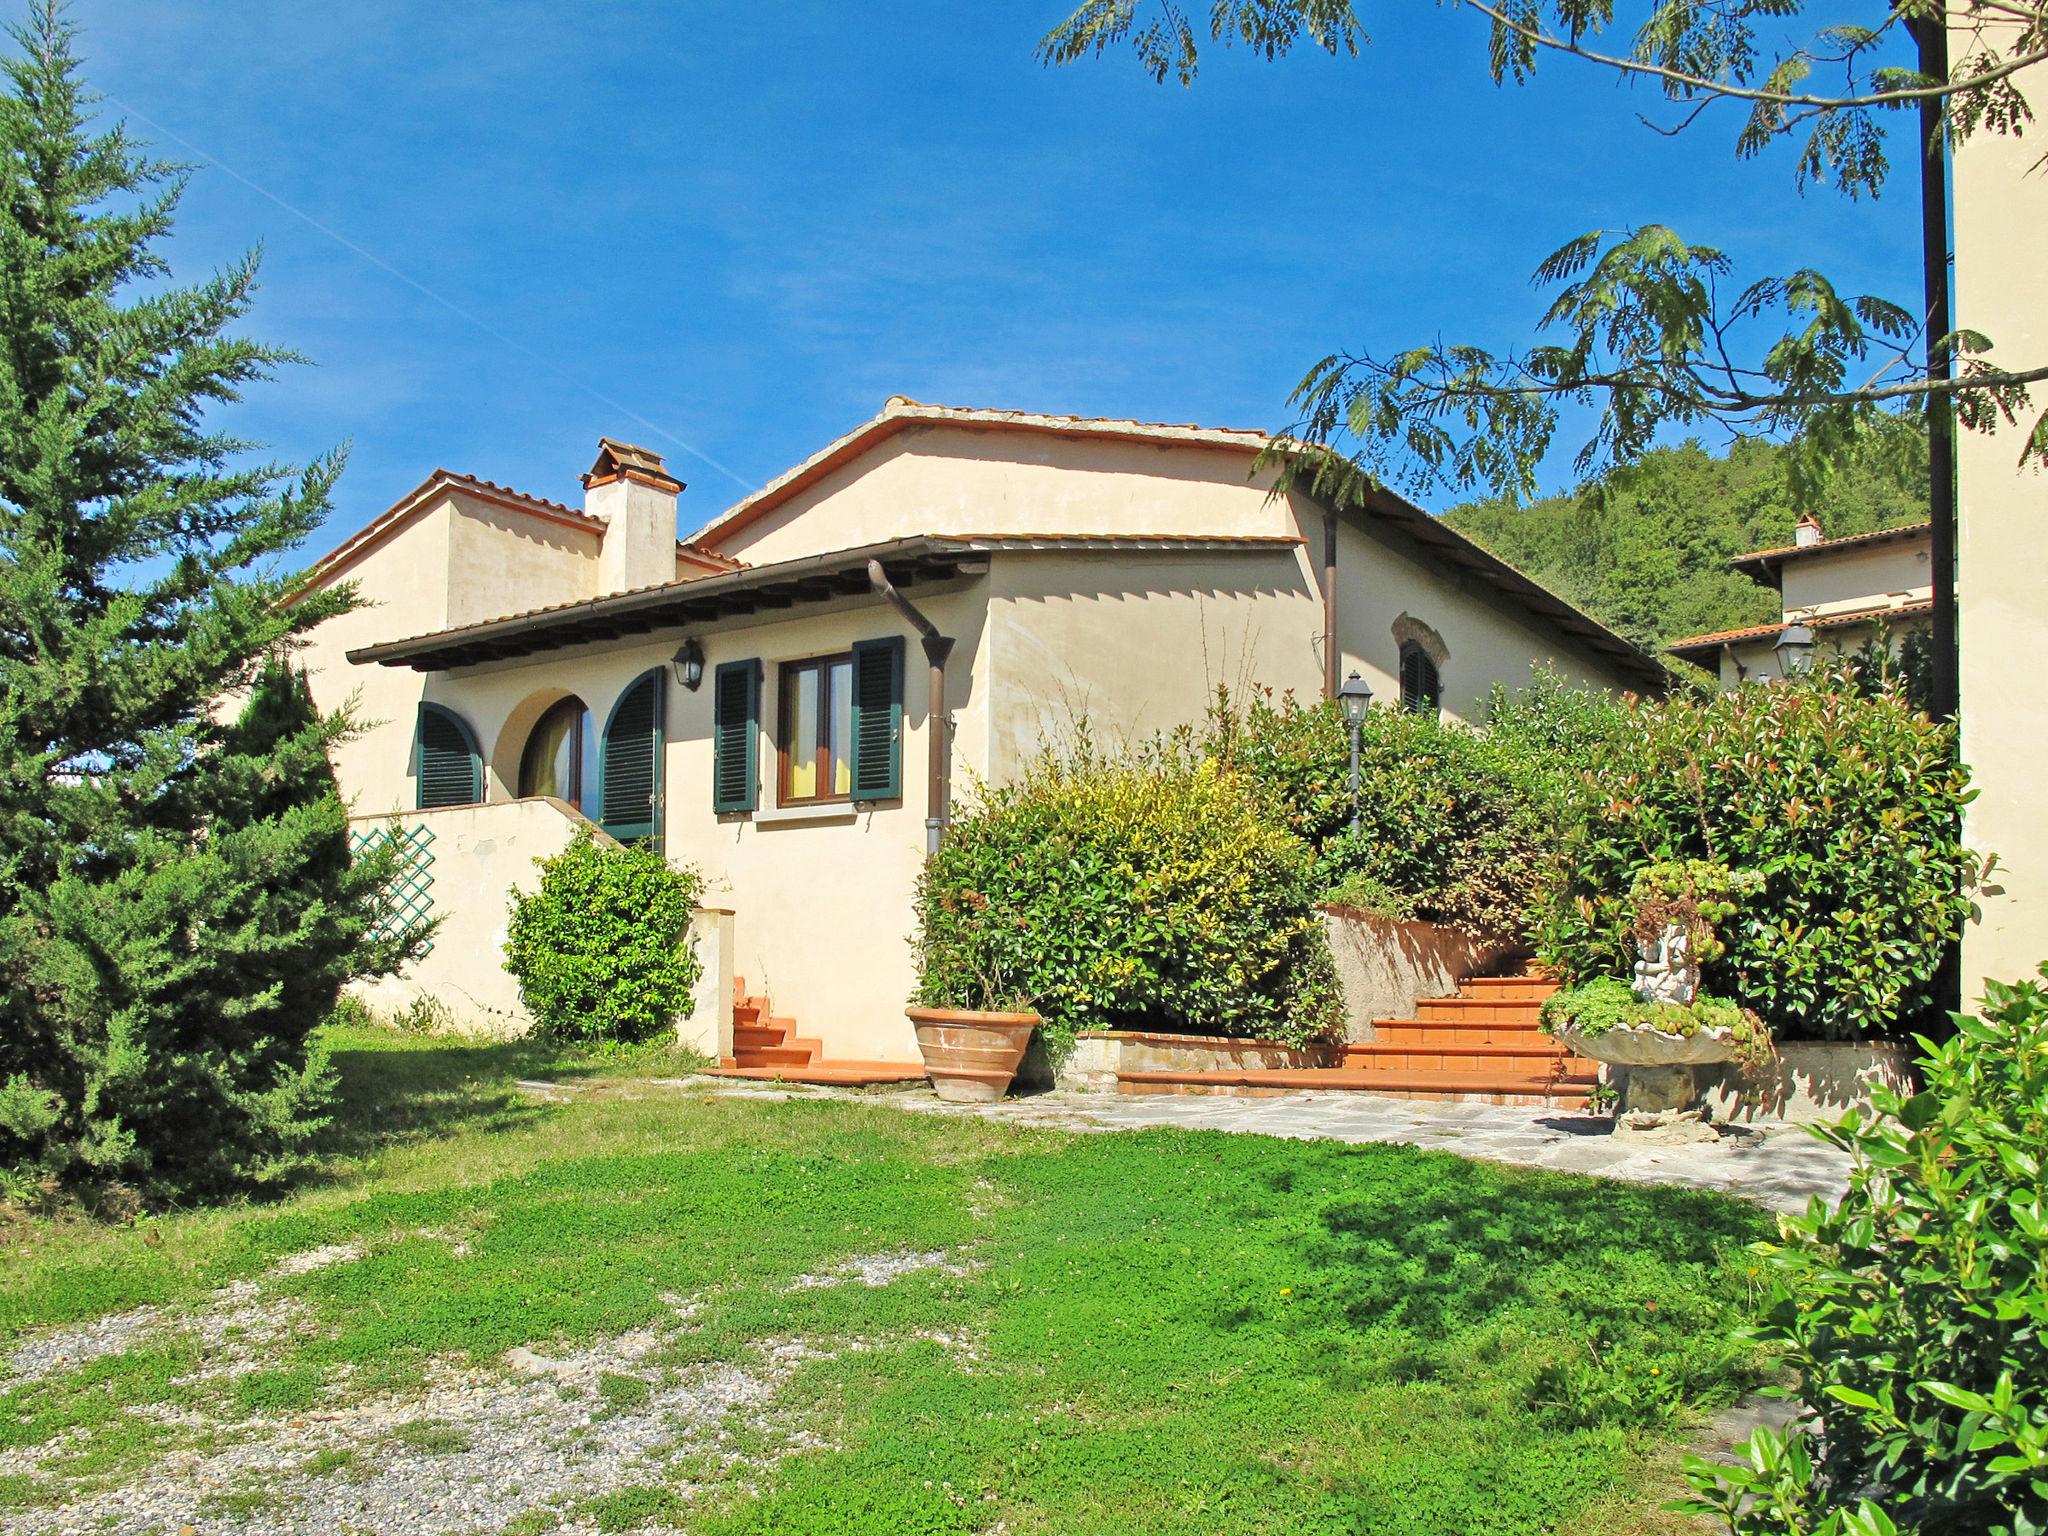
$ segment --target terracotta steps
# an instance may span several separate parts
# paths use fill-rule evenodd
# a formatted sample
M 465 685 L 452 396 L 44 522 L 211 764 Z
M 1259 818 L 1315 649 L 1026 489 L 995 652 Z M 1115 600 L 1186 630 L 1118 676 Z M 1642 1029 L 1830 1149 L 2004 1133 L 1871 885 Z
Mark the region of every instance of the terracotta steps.
M 1583 1108 L 1599 1077 L 1597 1064 L 1573 1056 L 1540 1031 L 1540 1006 L 1559 986 L 1553 978 L 1525 972 L 1514 976 L 1468 978 L 1453 997 L 1420 1000 L 1414 1018 L 1375 1020 L 1374 1040 L 1344 1045 L 1336 1064 L 1320 1068 L 1171 1070 L 1120 1072 L 1118 1091 L 1129 1094 L 1180 1093 L 1273 1094 L 1314 1090 L 1366 1092 L 1411 1098 L 1537 1105 L 1563 1109 Z
M 704 1075 L 750 1080 L 836 1086 L 865 1086 L 925 1080 L 923 1063 L 826 1058 L 822 1040 L 797 1035 L 795 1019 L 774 1015 L 769 997 L 747 993 L 744 979 L 735 979 L 733 1053 Z

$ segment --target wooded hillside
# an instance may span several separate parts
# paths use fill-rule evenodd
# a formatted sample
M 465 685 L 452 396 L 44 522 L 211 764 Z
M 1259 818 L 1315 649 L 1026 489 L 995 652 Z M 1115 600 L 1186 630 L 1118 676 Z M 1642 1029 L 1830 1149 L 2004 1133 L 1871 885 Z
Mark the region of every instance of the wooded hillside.
M 1576 491 L 1518 507 L 1494 499 L 1466 503 L 1447 510 L 1445 521 L 1632 640 L 1654 649 L 1675 638 L 1773 620 L 1781 613 L 1777 595 L 1726 568 L 1729 557 L 1754 549 L 1792 543 L 1798 510 L 1789 490 L 1788 449 L 1764 442 L 1741 442 L 1721 456 L 1694 442 L 1650 453 L 1640 464 L 1611 474 Z M 1822 489 L 1816 510 L 1830 538 L 1921 520 L 1928 516 L 1924 448 L 1904 434 L 1898 441 L 1875 444 Z

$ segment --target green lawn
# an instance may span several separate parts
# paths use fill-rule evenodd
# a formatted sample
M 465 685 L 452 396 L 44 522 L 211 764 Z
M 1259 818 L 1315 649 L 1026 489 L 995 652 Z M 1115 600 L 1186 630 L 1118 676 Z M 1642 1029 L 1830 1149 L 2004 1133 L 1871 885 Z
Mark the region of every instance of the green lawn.
M 1751 1383 L 1756 1361 L 1724 1341 L 1747 1301 L 1743 1245 L 1767 1230 L 1759 1212 L 1715 1196 L 1500 1169 L 1434 1153 L 1168 1131 L 1071 1136 L 841 1102 L 750 1103 L 613 1080 L 556 1103 L 536 1103 L 510 1079 L 564 1068 L 534 1051 L 350 1031 L 335 1040 L 345 1091 L 330 1175 L 280 1205 L 167 1216 L 122 1229 L 16 1224 L 0 1284 L 0 1349 L 137 1306 L 234 1312 L 211 1340 L 170 1327 L 0 1394 L 0 1499 L 23 1516 L 151 1475 L 182 1448 L 294 1447 L 288 1466 L 212 1497 L 214 1518 L 247 1530 L 326 1479 L 375 1479 L 382 1457 L 444 1458 L 452 1487 L 492 1438 L 470 1395 L 433 1399 L 433 1417 L 327 1442 L 293 1438 L 369 1404 L 402 1405 L 460 1370 L 512 1377 L 507 1352 L 612 1364 L 560 1378 L 559 1398 L 586 1405 L 568 1440 L 632 1449 L 631 1467 L 594 1488 L 533 1479 L 493 1505 L 496 1530 L 667 1528 L 721 1532 L 1368 1532 L 1383 1536 L 1665 1529 L 1671 1454 L 1700 1408 L 1727 1402 Z M 755 1395 L 721 1418 L 690 1408 L 706 1382 Z

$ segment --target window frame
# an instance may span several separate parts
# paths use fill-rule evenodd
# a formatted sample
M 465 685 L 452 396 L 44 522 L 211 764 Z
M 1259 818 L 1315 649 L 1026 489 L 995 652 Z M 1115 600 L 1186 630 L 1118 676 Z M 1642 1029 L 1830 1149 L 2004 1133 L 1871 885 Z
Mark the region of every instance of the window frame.
M 852 649 L 777 662 L 776 808 L 795 808 L 852 804 L 857 767 L 852 739 L 838 744 L 847 764 L 849 788 L 846 792 L 795 796 L 790 792 L 794 730 L 794 691 L 799 679 L 814 673 L 818 678 L 818 744 L 814 766 L 820 786 L 832 784 L 831 768 L 833 759 L 831 678 L 834 667 L 843 664 L 847 669 L 849 737 L 853 736 L 853 706 L 857 683 Z

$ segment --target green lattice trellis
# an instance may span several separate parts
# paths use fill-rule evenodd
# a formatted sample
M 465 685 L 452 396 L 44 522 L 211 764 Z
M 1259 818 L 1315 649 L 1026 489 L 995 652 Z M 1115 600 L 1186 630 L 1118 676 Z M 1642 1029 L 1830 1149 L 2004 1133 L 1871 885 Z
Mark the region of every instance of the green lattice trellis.
M 396 936 L 431 919 L 433 912 L 433 833 L 425 824 L 395 824 L 352 832 L 350 853 L 358 859 L 382 842 L 392 842 L 399 850 L 386 888 L 391 908 L 372 935 L 379 940 Z M 431 938 L 421 949 L 422 954 L 432 951 Z

